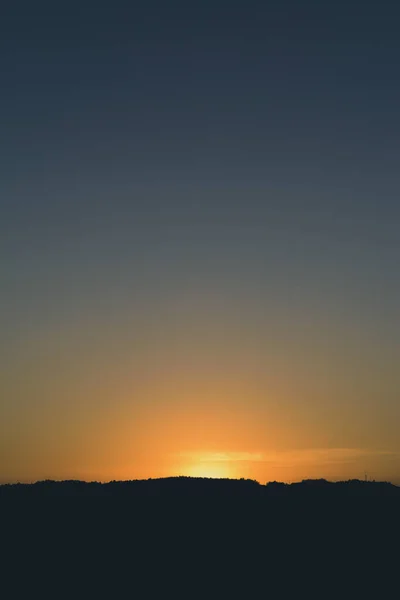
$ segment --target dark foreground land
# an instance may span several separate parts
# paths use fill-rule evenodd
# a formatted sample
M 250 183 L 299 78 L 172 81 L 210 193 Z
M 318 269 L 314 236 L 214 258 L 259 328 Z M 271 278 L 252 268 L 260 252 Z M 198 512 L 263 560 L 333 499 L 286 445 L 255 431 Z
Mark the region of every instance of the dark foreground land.
M 92 497 L 103 497 L 135 500 L 157 498 L 161 500 L 189 498 L 193 501 L 197 499 L 228 499 L 232 501 L 239 499 L 255 500 L 276 498 L 307 499 L 323 498 L 327 500 L 343 498 L 400 498 L 400 487 L 387 482 L 377 482 L 354 480 L 333 483 L 325 480 L 304 480 L 298 483 L 288 484 L 273 482 L 264 485 L 252 480 L 216 479 L 181 477 L 126 481 L 113 481 L 108 483 L 88 482 L 71 480 L 67 481 L 42 481 L 32 484 L 12 484 L 0 486 L 0 500 L 14 499 L 45 500 L 49 498 Z
M 166 479 L 99 484 L 75 481 L 57 482 L 46 481 L 30 485 L 0 486 L 1 546 L 4 552 L 1 568 L 0 591 L 9 589 L 4 582 L 11 576 L 13 594 L 1 594 L 5 598 L 48 597 L 89 598 L 108 597 L 157 598 L 284 598 L 288 597 L 381 598 L 400 597 L 399 571 L 400 567 L 400 488 L 387 483 L 353 481 L 337 483 L 310 481 L 289 485 L 271 483 L 265 486 L 249 480 L 219 480 L 172 478 Z

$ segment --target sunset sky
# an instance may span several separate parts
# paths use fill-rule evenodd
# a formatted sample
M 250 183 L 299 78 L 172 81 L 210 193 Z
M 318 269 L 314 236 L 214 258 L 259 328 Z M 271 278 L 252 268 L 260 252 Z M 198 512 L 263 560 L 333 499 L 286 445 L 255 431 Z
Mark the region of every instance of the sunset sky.
M 290 481 L 320 477 L 334 480 L 369 477 L 400 482 L 400 9 L 394 1 L 186 1 L 42 2 L 7 2 L 0 19 L 0 482 L 58 479 L 112 480 L 184 475 Z

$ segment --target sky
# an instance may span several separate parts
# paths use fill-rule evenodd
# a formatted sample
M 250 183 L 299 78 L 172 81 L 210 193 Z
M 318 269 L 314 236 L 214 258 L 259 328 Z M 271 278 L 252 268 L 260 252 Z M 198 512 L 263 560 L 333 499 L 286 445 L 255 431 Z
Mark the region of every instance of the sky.
M 400 376 L 399 365 L 400 247 L 400 76 L 399 8 L 395 2 L 346 1 L 150 2 L 13 2 L 1 9 L 0 34 L 0 482 L 58 479 L 113 480 L 183 475 L 289 481 L 320 477 L 333 480 L 366 477 L 400 482 Z

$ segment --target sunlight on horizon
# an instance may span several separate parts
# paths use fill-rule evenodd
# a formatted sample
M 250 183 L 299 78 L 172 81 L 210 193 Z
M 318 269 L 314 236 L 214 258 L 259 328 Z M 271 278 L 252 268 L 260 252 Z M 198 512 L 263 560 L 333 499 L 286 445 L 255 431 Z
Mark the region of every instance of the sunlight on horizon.
M 232 469 L 229 464 L 213 463 L 199 462 L 201 463 L 190 465 L 185 468 L 183 468 L 180 474 L 184 476 L 190 477 L 213 478 L 220 479 L 231 478 L 235 478 L 234 474 L 232 473 Z
M 372 452 L 368 450 L 358 448 L 316 448 L 291 451 L 271 452 L 264 453 L 256 452 L 183 452 L 171 457 L 171 462 L 175 462 L 176 466 L 173 470 L 174 474 L 181 476 L 210 478 L 251 479 L 264 483 L 271 481 L 295 482 L 305 479 L 328 479 L 333 480 L 364 479 L 366 472 L 371 477 L 375 475 L 378 465 L 377 461 L 381 460 L 398 461 L 400 456 L 394 453 L 382 451 Z

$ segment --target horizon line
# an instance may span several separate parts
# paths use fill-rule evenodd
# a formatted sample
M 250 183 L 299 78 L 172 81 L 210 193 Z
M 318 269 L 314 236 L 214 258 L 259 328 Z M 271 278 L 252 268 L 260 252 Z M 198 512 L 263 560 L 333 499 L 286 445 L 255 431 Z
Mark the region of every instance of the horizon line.
M 218 481 L 247 482 L 251 482 L 263 486 L 267 486 L 271 484 L 276 484 L 288 486 L 311 482 L 323 482 L 334 485 L 335 484 L 355 482 L 365 484 L 388 484 L 396 487 L 400 487 L 400 485 L 388 480 L 362 479 L 355 478 L 349 479 L 331 480 L 323 478 L 309 478 L 293 481 L 286 482 L 274 480 L 267 481 L 263 483 L 255 479 L 240 477 L 242 478 L 222 477 L 208 477 L 180 475 L 170 475 L 172 476 L 142 478 L 140 479 L 124 479 L 118 480 L 114 479 L 105 481 L 95 480 L 73 479 L 40 479 L 33 481 L 18 481 L 0 482 L 0 487 L 6 486 L 19 485 L 32 486 L 45 483 L 71 483 L 107 485 L 117 483 L 131 483 L 140 482 L 159 481 L 175 479 Z

